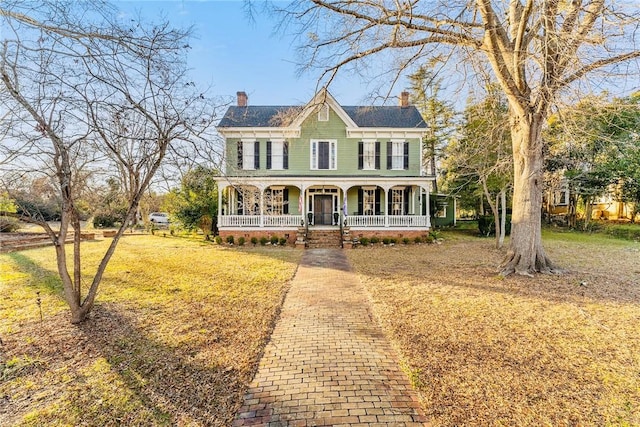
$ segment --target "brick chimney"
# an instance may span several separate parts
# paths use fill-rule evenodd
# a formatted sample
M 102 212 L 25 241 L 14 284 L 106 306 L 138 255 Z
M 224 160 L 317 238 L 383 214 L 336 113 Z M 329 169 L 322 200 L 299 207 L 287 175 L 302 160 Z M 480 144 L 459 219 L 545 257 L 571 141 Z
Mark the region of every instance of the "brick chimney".
M 405 91 L 403 91 L 400 96 L 399 103 L 400 107 L 405 108 L 409 107 L 409 92 Z
M 248 97 L 245 91 L 238 91 L 237 94 L 237 106 L 240 107 L 246 107 L 248 102 Z

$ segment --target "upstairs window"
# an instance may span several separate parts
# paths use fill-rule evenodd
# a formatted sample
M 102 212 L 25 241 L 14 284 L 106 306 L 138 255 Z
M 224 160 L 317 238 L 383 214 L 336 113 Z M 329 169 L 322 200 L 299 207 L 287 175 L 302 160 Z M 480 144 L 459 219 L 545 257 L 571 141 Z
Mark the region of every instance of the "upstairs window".
M 380 141 L 365 140 L 360 142 L 358 148 L 358 170 L 375 170 L 380 169 Z
M 387 169 L 392 170 L 407 170 L 409 167 L 409 145 L 407 141 L 387 141 Z
M 311 140 L 310 168 L 313 170 L 337 170 L 337 141 L 334 140 L 330 141 L 325 141 Z
M 238 141 L 238 168 L 245 170 L 255 170 L 259 169 L 259 141 Z
M 288 169 L 288 141 L 279 141 L 267 141 L 267 163 L 266 168 L 273 170 L 284 170 Z

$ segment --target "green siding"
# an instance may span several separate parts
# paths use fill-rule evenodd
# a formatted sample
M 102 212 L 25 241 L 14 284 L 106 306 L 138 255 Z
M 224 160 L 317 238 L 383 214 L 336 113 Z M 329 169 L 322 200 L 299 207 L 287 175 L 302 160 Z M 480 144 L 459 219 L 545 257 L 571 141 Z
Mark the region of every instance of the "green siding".
M 301 134 L 299 138 L 288 138 L 289 170 L 266 170 L 267 144 L 267 139 L 258 139 L 260 146 L 260 170 L 237 170 L 237 145 L 240 139 L 228 139 L 226 146 L 227 174 L 231 176 L 386 176 L 390 177 L 399 176 L 420 176 L 420 158 L 421 142 L 419 138 L 407 139 L 409 143 L 409 170 L 386 170 L 387 143 L 388 139 L 381 138 L 380 170 L 358 170 L 358 142 L 362 139 L 346 137 L 346 125 L 333 110 L 330 110 L 329 120 L 325 122 L 317 120 L 317 114 L 310 114 L 301 127 Z M 310 165 L 310 143 L 311 139 L 320 140 L 337 140 L 337 170 L 311 170 Z

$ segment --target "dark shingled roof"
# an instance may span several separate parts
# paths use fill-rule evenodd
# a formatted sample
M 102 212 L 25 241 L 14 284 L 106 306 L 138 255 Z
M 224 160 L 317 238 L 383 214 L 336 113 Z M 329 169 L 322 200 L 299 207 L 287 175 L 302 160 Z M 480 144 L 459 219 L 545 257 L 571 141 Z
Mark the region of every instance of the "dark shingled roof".
M 402 128 L 426 128 L 426 124 L 417 109 L 413 106 L 403 108 L 399 106 L 344 106 L 343 109 L 359 127 Z M 244 107 L 230 106 L 218 127 L 278 127 L 283 117 L 290 111 L 296 112 L 301 110 L 301 107 L 289 106 L 250 106 Z

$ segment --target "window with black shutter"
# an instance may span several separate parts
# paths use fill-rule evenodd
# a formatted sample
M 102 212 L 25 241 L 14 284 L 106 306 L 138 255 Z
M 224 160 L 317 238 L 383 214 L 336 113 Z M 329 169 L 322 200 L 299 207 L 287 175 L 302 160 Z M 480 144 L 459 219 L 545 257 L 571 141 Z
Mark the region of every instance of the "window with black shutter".
M 266 156 L 266 169 L 269 170 L 271 169 L 272 161 L 272 143 L 271 141 L 267 141 Z
M 288 141 L 284 141 L 283 144 L 283 169 L 288 169 Z
M 358 169 L 361 170 L 363 169 L 364 159 L 364 142 L 359 140 L 358 145 Z
M 289 190 L 290 189 L 287 188 L 283 189 L 283 208 L 282 210 L 285 215 L 289 214 Z
M 237 165 L 238 169 L 243 169 L 243 142 L 238 140 L 237 145 Z
M 255 141 L 254 150 L 254 169 L 256 169 L 256 170 L 260 168 L 260 164 L 259 155 L 260 150 L 259 141 Z
M 404 153 L 403 166 L 404 170 L 408 170 L 409 168 L 409 144 L 406 140 L 404 143 L 403 155 Z

